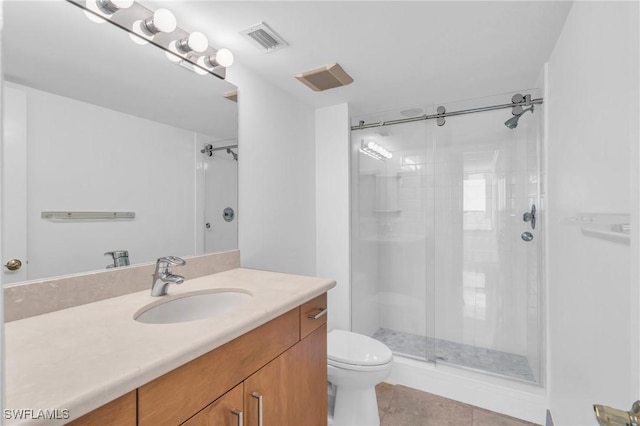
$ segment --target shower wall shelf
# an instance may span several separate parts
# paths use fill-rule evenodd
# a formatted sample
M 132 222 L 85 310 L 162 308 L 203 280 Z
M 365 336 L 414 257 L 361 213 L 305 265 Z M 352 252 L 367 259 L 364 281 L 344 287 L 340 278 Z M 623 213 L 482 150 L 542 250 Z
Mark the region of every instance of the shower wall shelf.
M 580 226 L 584 235 L 618 242 L 629 243 L 631 231 L 630 218 L 630 214 L 622 213 L 580 213 L 574 217 L 563 220 L 565 224 Z
M 60 220 L 103 220 L 126 219 L 135 219 L 135 212 L 102 212 L 80 211 L 44 211 L 40 214 L 42 219 Z

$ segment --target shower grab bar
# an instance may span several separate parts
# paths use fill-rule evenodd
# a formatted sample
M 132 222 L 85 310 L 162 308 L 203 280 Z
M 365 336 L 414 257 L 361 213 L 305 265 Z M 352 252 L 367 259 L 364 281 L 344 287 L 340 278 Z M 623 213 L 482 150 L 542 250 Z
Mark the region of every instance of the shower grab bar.
M 134 219 L 136 215 L 135 212 L 102 212 L 80 211 L 45 211 L 41 212 L 41 219 L 61 220 L 102 220 L 125 219 Z

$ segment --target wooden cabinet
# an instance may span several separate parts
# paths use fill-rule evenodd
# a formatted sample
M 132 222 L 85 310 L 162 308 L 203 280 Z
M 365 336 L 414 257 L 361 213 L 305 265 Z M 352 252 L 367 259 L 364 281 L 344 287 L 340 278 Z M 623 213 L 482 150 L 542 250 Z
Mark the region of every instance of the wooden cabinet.
M 215 401 L 183 424 L 183 426 L 243 426 L 243 415 L 243 384 L 240 384 Z
M 102 406 L 67 424 L 67 426 L 136 426 L 136 391 L 134 390 Z
M 294 309 L 267 323 L 196 359 L 154 380 L 138 389 L 138 426 L 179 425 L 215 400 L 290 347 L 299 341 L 299 316 L 298 309 Z
M 325 293 L 307 302 L 300 306 L 300 339 L 304 338 L 314 330 L 327 322 L 327 294 Z
M 126 426 L 179 426 L 237 426 L 327 426 L 326 293 L 292 310 L 204 355 L 146 384 L 134 391 L 70 423 L 73 426 L 109 425 Z M 126 416 L 126 420 L 122 417 L 114 417 L 115 412 Z M 260 404 L 262 409 L 262 422 L 260 423 Z
M 327 426 L 327 400 L 326 325 L 323 325 L 311 333 L 297 344 L 244 381 L 245 426 L 259 425 L 270 426 Z M 262 424 L 259 418 L 261 410 Z

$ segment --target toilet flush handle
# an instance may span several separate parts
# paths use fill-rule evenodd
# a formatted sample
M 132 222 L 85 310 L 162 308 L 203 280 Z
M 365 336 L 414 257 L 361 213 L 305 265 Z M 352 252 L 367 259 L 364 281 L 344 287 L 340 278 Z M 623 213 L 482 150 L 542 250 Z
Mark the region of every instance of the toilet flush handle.
M 311 313 L 306 316 L 310 319 L 312 319 L 316 320 L 327 314 L 327 308 L 324 308 L 315 313 Z

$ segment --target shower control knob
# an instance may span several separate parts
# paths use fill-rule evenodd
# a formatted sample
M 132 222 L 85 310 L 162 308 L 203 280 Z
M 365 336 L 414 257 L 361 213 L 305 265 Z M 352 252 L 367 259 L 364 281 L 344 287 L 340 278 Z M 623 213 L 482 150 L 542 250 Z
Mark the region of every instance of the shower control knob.
M 529 232 L 523 232 L 521 235 L 521 239 L 526 242 L 528 242 L 532 241 L 534 237 L 532 236 L 534 235 Z
M 11 259 L 4 265 L 8 270 L 13 271 L 20 269 L 22 265 L 22 262 L 18 259 Z

